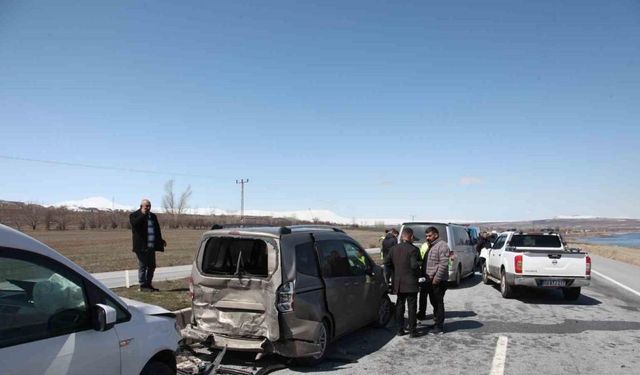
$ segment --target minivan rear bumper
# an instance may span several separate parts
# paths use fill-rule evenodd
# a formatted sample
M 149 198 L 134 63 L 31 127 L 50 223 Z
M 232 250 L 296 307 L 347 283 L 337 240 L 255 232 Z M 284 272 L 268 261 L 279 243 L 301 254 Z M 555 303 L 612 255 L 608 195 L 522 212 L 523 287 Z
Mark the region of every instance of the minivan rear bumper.
M 273 353 L 292 358 L 306 357 L 314 355 L 319 352 L 319 347 L 313 341 L 293 338 L 283 338 L 275 342 L 272 342 L 266 338 L 235 337 L 206 332 L 190 324 L 181 331 L 183 338 L 207 345 L 209 347 L 219 349 L 227 348 L 227 350 L 236 351 L 267 353 Z
M 265 338 L 233 337 L 204 331 L 193 325 L 189 324 L 181 331 L 183 338 L 207 345 L 212 348 L 217 348 L 221 349 L 226 347 L 229 350 L 238 351 L 261 352 L 269 352 L 271 347 L 269 340 Z

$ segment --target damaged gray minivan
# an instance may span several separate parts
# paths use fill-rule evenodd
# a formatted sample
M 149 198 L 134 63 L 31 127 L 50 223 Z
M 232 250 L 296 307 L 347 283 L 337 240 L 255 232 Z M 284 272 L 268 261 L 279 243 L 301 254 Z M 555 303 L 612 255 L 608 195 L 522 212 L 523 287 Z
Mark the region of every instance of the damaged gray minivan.
M 392 317 L 393 306 L 387 294 L 387 288 L 381 268 L 375 264 L 359 244 L 340 229 L 326 226 L 307 226 L 231 228 L 211 230 L 204 234 L 192 268 L 192 321 L 183 331 L 183 336 L 212 348 L 256 352 L 266 354 L 273 353 L 296 359 L 303 364 L 314 364 L 323 360 L 329 343 L 335 338 L 368 325 L 385 326 Z

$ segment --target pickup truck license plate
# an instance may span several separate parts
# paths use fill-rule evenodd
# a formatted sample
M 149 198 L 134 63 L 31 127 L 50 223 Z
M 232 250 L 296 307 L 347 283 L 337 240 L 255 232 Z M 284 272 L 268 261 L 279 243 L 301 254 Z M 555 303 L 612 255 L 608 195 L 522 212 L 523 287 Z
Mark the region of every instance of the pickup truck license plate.
M 542 287 L 564 287 L 566 284 L 565 280 L 543 280 L 542 283 Z

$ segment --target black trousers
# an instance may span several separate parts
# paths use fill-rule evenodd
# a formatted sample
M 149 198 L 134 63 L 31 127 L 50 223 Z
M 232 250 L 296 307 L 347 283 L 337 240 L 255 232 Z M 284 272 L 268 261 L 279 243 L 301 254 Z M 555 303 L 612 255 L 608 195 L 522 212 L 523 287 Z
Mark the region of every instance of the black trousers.
M 138 261 L 138 279 L 140 286 L 151 286 L 152 281 L 154 273 L 156 266 L 156 256 L 154 250 L 150 250 L 146 251 L 137 251 L 136 254 Z
M 399 329 L 405 329 L 405 321 L 404 317 L 405 311 L 405 302 L 408 306 L 408 327 L 410 331 L 414 331 L 416 328 L 417 318 L 416 320 L 417 306 L 417 293 L 397 293 L 396 314 L 396 319 L 399 324 Z
M 419 284 L 418 304 L 418 316 L 422 316 L 426 315 L 426 312 L 427 298 L 429 294 L 429 286 L 427 282 L 424 282 Z
M 431 281 L 428 282 L 428 290 L 429 298 L 434 310 L 434 317 L 435 325 L 441 327 L 444 322 L 445 313 L 444 302 L 444 295 L 447 288 L 446 281 L 442 281 L 438 284 L 433 285 Z

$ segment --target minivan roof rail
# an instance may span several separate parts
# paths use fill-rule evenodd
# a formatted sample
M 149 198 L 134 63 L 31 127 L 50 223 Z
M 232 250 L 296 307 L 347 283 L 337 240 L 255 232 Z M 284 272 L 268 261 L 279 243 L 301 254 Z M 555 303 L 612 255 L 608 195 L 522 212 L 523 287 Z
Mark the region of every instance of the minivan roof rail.
M 301 231 L 309 229 L 320 230 L 324 230 L 331 231 L 340 232 L 344 233 L 344 231 L 340 228 L 328 225 L 316 224 L 301 224 L 297 225 L 292 225 L 285 227 L 290 229 L 291 230 Z

